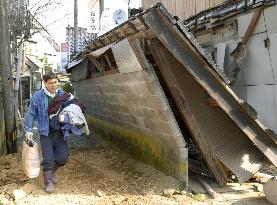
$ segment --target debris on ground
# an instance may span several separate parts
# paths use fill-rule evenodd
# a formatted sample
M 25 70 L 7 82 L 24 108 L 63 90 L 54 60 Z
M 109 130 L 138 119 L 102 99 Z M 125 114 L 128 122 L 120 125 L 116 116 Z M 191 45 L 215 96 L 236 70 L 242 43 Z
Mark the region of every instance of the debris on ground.
M 277 178 L 272 178 L 267 182 L 265 183 L 263 187 L 265 195 L 265 196 L 267 200 L 268 201 L 274 205 L 277 205 Z

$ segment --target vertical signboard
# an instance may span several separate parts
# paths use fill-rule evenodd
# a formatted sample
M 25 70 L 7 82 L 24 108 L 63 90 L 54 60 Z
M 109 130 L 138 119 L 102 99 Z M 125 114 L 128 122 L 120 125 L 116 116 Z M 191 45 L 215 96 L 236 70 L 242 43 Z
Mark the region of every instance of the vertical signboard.
M 100 11 L 100 4 L 99 0 L 89 0 L 89 1 L 88 5 L 87 5 L 90 10 L 90 27 L 89 31 L 91 31 L 93 33 L 98 33 L 99 31 L 99 27 Z
M 69 47 L 69 43 L 61 43 L 61 65 L 60 72 L 66 72 L 65 67 L 65 66 L 68 62 L 69 61 L 68 57 Z

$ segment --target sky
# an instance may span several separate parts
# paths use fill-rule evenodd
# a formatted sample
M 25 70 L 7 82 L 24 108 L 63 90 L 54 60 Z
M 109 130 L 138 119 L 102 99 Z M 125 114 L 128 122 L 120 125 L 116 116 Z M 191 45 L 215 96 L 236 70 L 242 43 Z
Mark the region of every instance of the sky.
M 59 44 L 65 42 L 65 38 L 66 28 L 68 25 L 73 26 L 74 24 L 74 0 L 61 0 L 59 5 L 55 4 L 44 9 L 38 9 L 41 11 L 36 16 L 39 21 L 48 31 L 56 41 Z M 78 27 L 87 27 L 90 23 L 90 10 L 88 7 L 90 0 L 78 0 Z M 30 7 L 34 13 L 36 10 L 46 3 L 48 0 L 30 0 Z M 52 0 L 53 2 L 58 0 Z
M 40 14 L 36 15 L 39 21 L 48 31 L 56 41 L 59 45 L 65 41 L 65 37 L 66 29 L 67 25 L 74 26 L 74 0 L 51 0 L 53 3 L 58 1 L 61 3 L 57 6 L 56 4 L 40 9 Z M 88 6 L 91 0 L 78 0 L 78 26 L 87 28 L 90 24 L 90 10 Z M 35 12 L 39 8 L 50 0 L 30 0 L 30 5 L 31 11 Z M 132 8 L 136 0 L 130 0 L 130 7 Z M 111 1 L 115 2 L 119 0 L 106 0 Z M 124 1 L 128 2 L 128 0 L 122 0 Z

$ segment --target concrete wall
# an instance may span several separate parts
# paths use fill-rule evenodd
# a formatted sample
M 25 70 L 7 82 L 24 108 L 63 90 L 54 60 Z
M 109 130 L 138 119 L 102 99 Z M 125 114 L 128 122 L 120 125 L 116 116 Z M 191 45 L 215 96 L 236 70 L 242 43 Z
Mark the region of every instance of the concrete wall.
M 78 136 L 73 134 L 71 134 L 68 139 L 68 142 L 69 148 L 74 149 L 89 149 L 93 147 L 95 145 L 99 143 L 96 138 L 91 135 L 91 134 L 87 136 L 87 135 Z
M 105 139 L 131 154 L 136 158 L 149 163 L 167 173 L 185 181 L 187 176 L 187 151 L 185 142 L 172 112 L 165 96 L 153 71 L 149 70 L 145 70 L 137 66 L 135 62 L 131 63 L 127 61 L 130 68 L 128 69 L 122 60 L 124 57 L 123 53 L 128 53 L 130 60 L 134 54 L 126 44 L 125 40 L 125 46 L 120 47 L 115 45 L 112 49 L 117 60 L 121 59 L 119 73 L 106 75 L 99 77 L 91 78 L 73 83 L 77 96 L 86 103 L 87 109 L 87 119 L 92 133 L 97 136 Z M 128 48 L 130 52 L 125 52 Z
M 167 173 L 175 175 L 183 175 L 187 168 L 187 164 L 180 161 L 180 146 L 184 146 L 184 142 L 179 143 L 175 138 L 178 136 L 182 141 L 182 136 L 179 129 L 175 123 L 170 108 L 163 101 L 161 96 L 156 94 L 154 89 L 149 80 L 145 71 L 140 71 L 127 74 L 113 74 L 81 81 L 74 83 L 74 87 L 79 98 L 87 104 L 87 119 L 92 133 L 101 137 L 115 144 L 124 150 L 130 153 L 137 158 L 150 163 L 159 168 Z

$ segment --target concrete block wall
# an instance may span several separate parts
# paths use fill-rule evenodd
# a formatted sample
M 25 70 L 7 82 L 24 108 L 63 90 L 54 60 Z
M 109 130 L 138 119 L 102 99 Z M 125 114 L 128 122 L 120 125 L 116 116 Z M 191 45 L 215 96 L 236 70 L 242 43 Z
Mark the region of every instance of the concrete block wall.
M 167 173 L 175 176 L 180 179 L 184 179 L 187 172 L 187 158 L 185 151 L 185 142 L 161 88 L 157 80 L 152 74 L 142 69 L 138 71 L 127 73 L 117 73 L 84 80 L 73 83 L 77 96 L 86 103 L 87 109 L 87 119 L 92 133 L 102 137 L 130 153 L 137 158 L 147 162 Z

